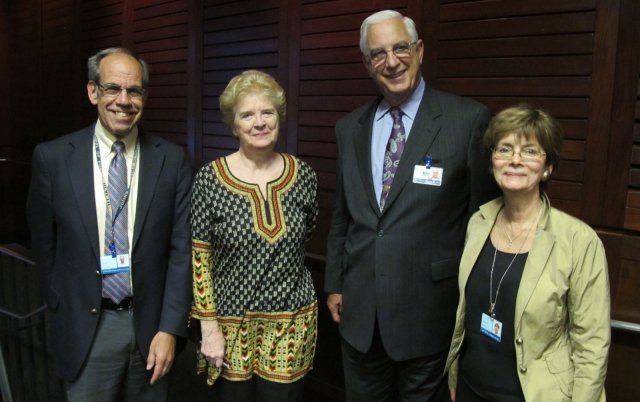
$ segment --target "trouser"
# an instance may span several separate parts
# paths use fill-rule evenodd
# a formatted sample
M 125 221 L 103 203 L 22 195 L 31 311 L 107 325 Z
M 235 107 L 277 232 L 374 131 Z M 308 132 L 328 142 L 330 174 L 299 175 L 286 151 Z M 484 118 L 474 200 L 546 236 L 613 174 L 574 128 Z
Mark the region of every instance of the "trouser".
M 214 389 L 220 401 L 221 402 L 303 402 L 303 379 L 290 383 L 280 383 L 269 381 L 254 375 L 251 379 L 243 381 L 230 381 L 220 377 L 214 384 Z
M 365 353 L 359 352 L 343 339 L 342 344 L 342 353 L 347 401 L 352 402 L 406 402 L 410 401 L 429 402 L 450 402 L 447 384 L 447 378 L 443 374 L 447 355 L 446 351 L 438 354 L 398 362 L 391 359 L 386 353 L 376 324 L 374 336 L 370 350 Z
M 146 362 L 139 350 L 135 337 L 133 318 L 133 310 L 103 310 L 97 332 L 87 359 L 77 379 L 67 385 L 67 396 L 69 402 L 110 402 L 114 401 L 149 402 L 163 401 L 167 400 L 170 372 L 152 385 L 148 384 L 154 370 L 146 371 Z

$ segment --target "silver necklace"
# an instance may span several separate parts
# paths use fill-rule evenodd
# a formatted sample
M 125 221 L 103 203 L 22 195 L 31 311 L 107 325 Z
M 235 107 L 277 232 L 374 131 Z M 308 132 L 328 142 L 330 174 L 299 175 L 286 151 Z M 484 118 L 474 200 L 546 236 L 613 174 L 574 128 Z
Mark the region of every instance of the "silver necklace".
M 533 227 L 539 219 L 542 212 L 542 205 L 541 205 L 537 216 L 535 220 L 529 225 L 525 239 L 521 244 L 518 250 L 513 257 L 507 267 L 500 279 L 496 291 L 495 298 L 492 298 L 493 290 L 493 275 L 494 271 L 497 252 L 498 251 L 496 247 L 494 247 L 494 254 L 490 274 L 490 282 L 489 305 L 489 314 L 495 318 L 495 306 L 497 302 L 498 297 L 500 288 L 504 278 L 510 269 L 513 263 L 517 257 L 520 253 L 530 234 Z
M 502 225 L 502 230 L 508 240 L 507 241 L 507 246 L 509 249 L 512 248 L 513 244 L 525 231 L 525 230 L 522 231 L 512 238 L 510 234 L 512 230 L 511 223 L 512 222 L 508 222 L 503 211 L 503 219 L 505 223 L 507 223 Z M 508 223 L 508 226 L 509 231 L 508 232 L 506 227 Z

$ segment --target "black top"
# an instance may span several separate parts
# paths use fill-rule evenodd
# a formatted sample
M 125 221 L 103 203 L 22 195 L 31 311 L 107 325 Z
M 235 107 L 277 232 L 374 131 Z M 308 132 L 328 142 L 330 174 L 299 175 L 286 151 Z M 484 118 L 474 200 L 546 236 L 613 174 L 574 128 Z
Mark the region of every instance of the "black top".
M 518 377 L 514 341 L 514 317 L 517 292 L 528 253 L 513 254 L 496 251 L 489 238 L 485 244 L 471 273 L 465 289 L 466 306 L 465 313 L 465 333 L 464 344 L 461 350 L 460 361 L 459 379 L 464 382 L 481 398 L 497 402 L 525 402 Z M 501 341 L 499 342 L 480 332 L 482 313 L 489 315 L 491 271 L 495 254 L 495 261 L 491 299 L 495 304 L 495 319 L 502 323 Z M 497 301 L 495 299 L 499 282 L 511 262 L 511 266 L 500 285 Z

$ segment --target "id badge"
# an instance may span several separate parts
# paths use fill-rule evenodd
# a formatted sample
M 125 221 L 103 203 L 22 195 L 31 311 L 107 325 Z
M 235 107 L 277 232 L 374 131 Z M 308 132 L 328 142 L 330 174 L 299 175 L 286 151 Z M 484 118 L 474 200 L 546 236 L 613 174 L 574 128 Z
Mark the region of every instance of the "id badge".
M 498 342 L 501 342 L 502 323 L 496 319 L 484 313 L 483 312 L 481 322 L 481 332 L 485 335 L 494 340 Z
M 443 168 L 439 167 L 429 167 L 422 165 L 414 165 L 413 183 L 436 186 L 441 186 L 442 182 L 443 174 Z
M 102 256 L 100 260 L 101 266 L 101 271 L 102 275 L 108 275 L 117 273 L 122 272 L 129 271 L 130 267 L 129 260 L 129 254 L 119 254 L 115 256 L 109 255 Z

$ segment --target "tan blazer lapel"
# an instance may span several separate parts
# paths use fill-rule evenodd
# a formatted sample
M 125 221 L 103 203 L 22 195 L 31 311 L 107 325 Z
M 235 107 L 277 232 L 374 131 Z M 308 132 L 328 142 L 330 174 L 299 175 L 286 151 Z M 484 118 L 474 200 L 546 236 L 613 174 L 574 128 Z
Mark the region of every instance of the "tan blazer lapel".
M 532 296 L 535 291 L 541 276 L 545 269 L 555 242 L 555 236 L 546 230 L 546 222 L 549 212 L 548 206 L 543 220 L 538 226 L 538 230 L 524 268 L 517 295 L 515 312 L 516 334 L 522 323 L 522 318 L 525 310 Z
M 483 212 L 482 219 L 478 223 L 469 228 L 469 232 L 467 235 L 466 243 L 461 261 L 459 274 L 460 282 L 466 284 L 474 265 L 490 234 L 495 218 L 487 216 Z

